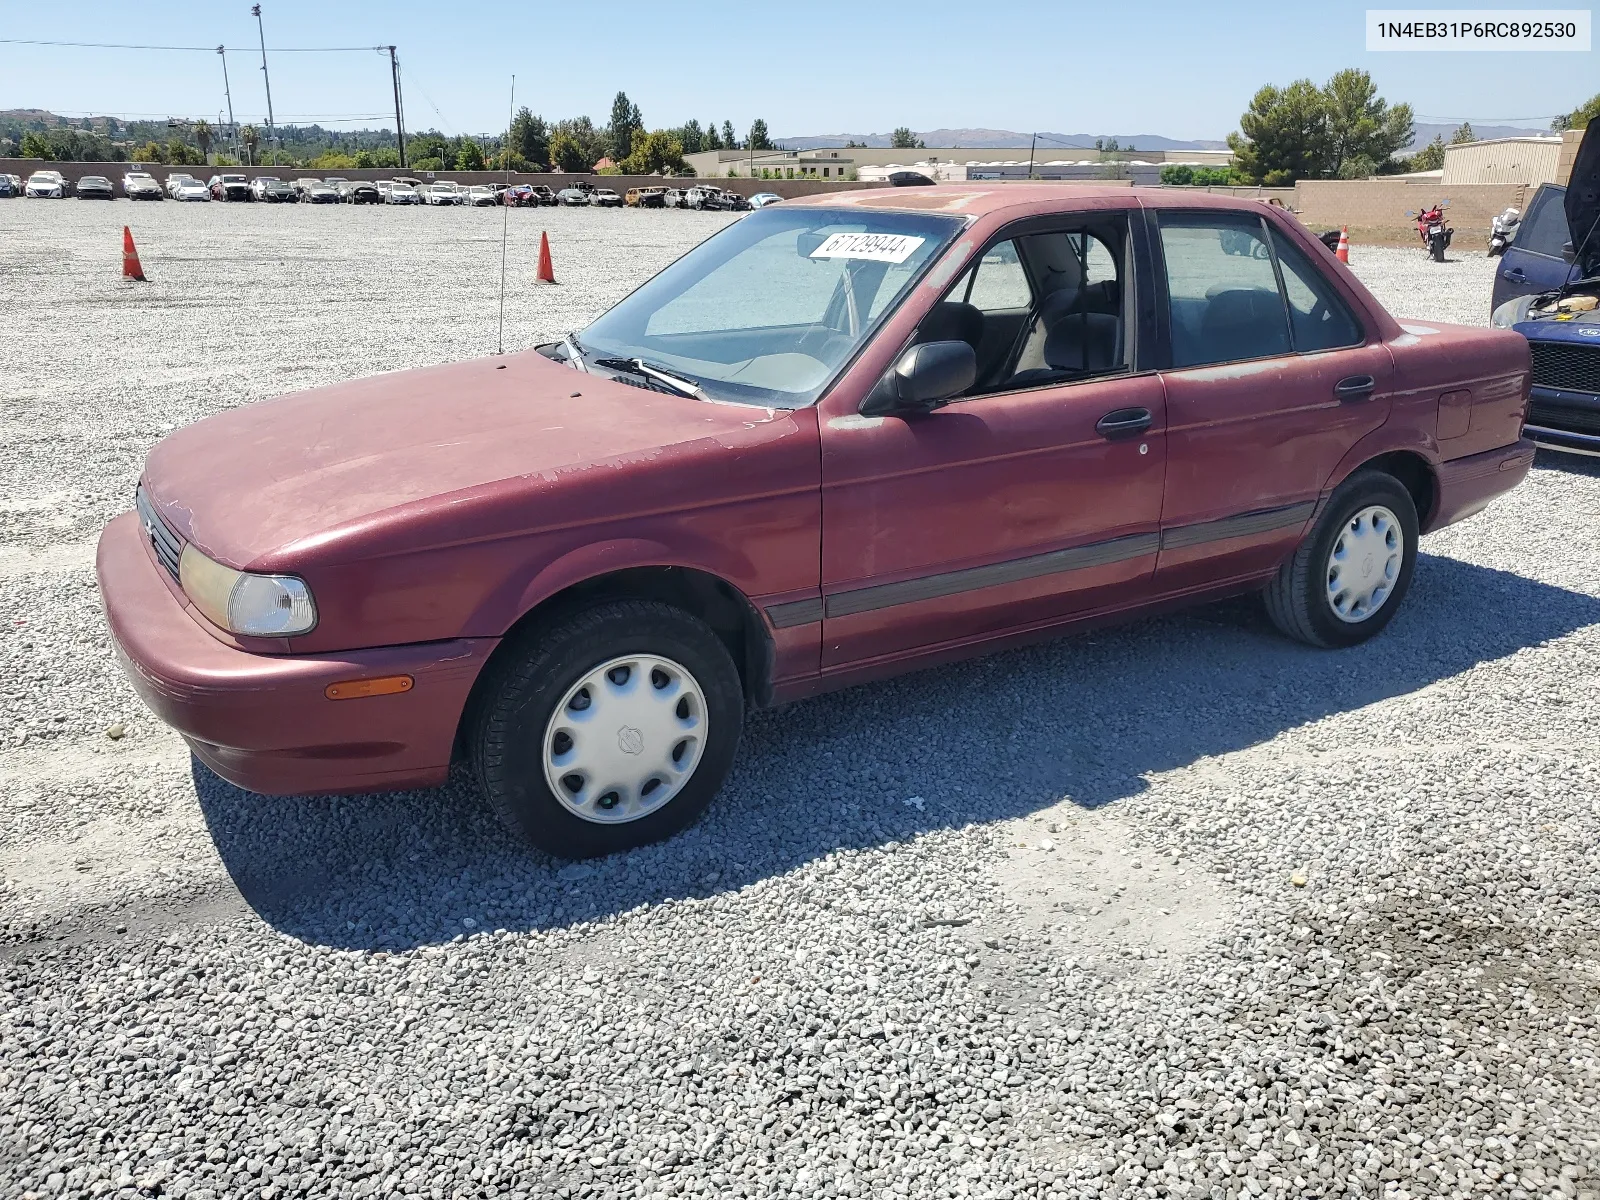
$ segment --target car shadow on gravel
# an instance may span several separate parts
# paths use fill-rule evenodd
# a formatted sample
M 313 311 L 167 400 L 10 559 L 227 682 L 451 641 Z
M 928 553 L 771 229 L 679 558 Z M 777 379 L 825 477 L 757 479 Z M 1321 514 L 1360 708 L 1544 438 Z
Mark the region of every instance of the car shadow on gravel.
M 722 794 L 698 825 L 666 843 L 592 863 L 565 864 L 521 846 L 504 833 L 463 772 L 439 789 L 342 797 L 262 797 L 233 788 L 196 763 L 193 781 L 222 861 L 248 904 L 271 928 L 310 942 L 349 949 L 409 949 L 483 931 L 553 929 L 673 899 L 735 889 L 778 875 L 837 850 L 877 847 L 940 831 L 1023 816 L 1064 799 L 1091 810 L 1140 793 L 1150 776 L 1271 739 L 1283 731 L 1400 696 L 1600 621 L 1600 599 L 1504 572 L 1424 553 L 1407 604 L 1383 636 L 1354 649 L 1324 653 L 1289 642 L 1272 633 L 1254 600 L 1240 600 L 1084 634 L 823 697 L 749 718 L 739 758 Z

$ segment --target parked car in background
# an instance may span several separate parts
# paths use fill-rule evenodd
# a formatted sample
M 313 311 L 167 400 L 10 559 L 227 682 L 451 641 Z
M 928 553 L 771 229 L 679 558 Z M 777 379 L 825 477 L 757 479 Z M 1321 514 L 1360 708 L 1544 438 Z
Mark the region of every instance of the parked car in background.
M 529 207 L 536 206 L 538 202 L 531 186 L 519 184 L 506 188 L 499 198 L 502 204 L 512 207 Z
M 217 174 L 210 179 L 209 185 L 213 199 L 221 201 L 250 201 L 254 198 L 252 194 L 248 177 L 242 174 Z
M 425 181 L 414 177 L 394 177 L 391 182 L 397 184 L 403 184 L 410 187 L 419 193 L 426 187 Z
M 445 206 L 460 205 L 463 201 L 461 190 L 457 184 L 451 181 L 437 181 L 429 185 L 424 195 L 426 203 L 433 206 Z
M 413 205 L 421 203 L 421 197 L 415 188 L 409 184 L 396 181 L 391 184 L 384 198 L 387 204 Z
M 1536 443 L 1548 449 L 1600 457 L 1600 132 L 1599 121 L 1589 124 L 1575 157 L 1568 187 L 1545 185 L 1536 193 L 1528 214 L 1502 256 L 1495 285 L 1492 324 L 1518 332 L 1528 340 L 1533 371 L 1526 432 Z M 1545 286 L 1528 291 L 1536 280 Z
M 725 190 L 723 194 L 724 207 L 731 211 L 749 211 L 752 207 L 748 199 L 743 193 L 733 190 Z
M 144 172 L 130 172 L 124 175 L 122 182 L 124 194 L 131 200 L 164 200 L 167 196 L 158 182 L 151 174 Z
M 685 207 L 684 196 L 684 190 L 677 188 L 668 188 L 663 191 L 662 202 L 662 208 L 680 208 Z
M 299 181 L 304 184 L 301 190 L 302 201 L 317 204 L 338 204 L 342 198 L 337 188 L 323 180 L 317 179 Z
M 623 197 L 612 189 L 608 188 L 598 188 L 590 194 L 590 203 L 595 206 L 604 207 L 623 207 L 624 203 Z
M 103 176 L 87 175 L 79 178 L 75 186 L 75 193 L 79 199 L 92 199 L 115 200 L 115 189 L 109 178 Z
M 468 206 L 494 206 L 497 202 L 497 195 L 493 187 L 488 185 L 473 185 L 466 189 L 463 199 L 463 203 Z
M 562 189 L 556 195 L 557 202 L 564 206 L 587 206 L 590 202 L 588 193 L 582 189 L 575 186 Z
M 257 200 L 274 203 L 291 203 L 298 202 L 300 195 L 291 182 L 274 177 L 259 177 L 252 182 L 252 193 Z
M 374 182 L 362 180 L 344 180 L 337 186 L 341 201 L 354 205 L 373 204 L 382 204 L 383 199 Z
M 749 199 L 749 204 L 752 209 L 758 209 L 781 201 L 782 197 L 776 194 L 767 192 L 753 194 Z
M 557 203 L 555 191 L 546 185 L 540 184 L 531 185 L 531 189 L 540 206 L 553 206 Z
M 46 169 L 33 172 L 27 179 L 24 191 L 27 198 L 64 198 L 67 194 L 67 185 L 63 176 L 58 171 Z
M 19 198 L 23 195 L 24 185 L 23 181 L 18 175 L 9 173 L 4 175 L 5 180 L 9 183 L 10 189 L 10 194 L 12 198 Z
M 11 175 L 0 173 L 0 198 L 17 198 L 20 193 L 20 188 Z
M 176 198 L 178 190 L 184 182 L 194 180 L 195 176 L 182 172 L 174 172 L 167 175 L 164 185 L 164 189 L 169 197 Z
M 644 208 L 657 208 L 664 207 L 664 199 L 668 189 L 663 186 L 658 187 L 648 186 L 629 190 L 625 199 L 630 206 Z
M 686 208 L 708 210 L 723 210 L 729 206 L 722 188 L 711 184 L 697 184 L 684 191 L 683 203 Z
M 899 187 L 914 186 L 934 186 L 935 182 L 930 176 L 918 171 L 905 170 L 891 173 L 887 178 L 891 186 Z
M 212 191 L 209 185 L 193 177 L 185 177 L 177 181 L 172 196 L 174 200 L 185 202 L 210 202 L 212 198 Z
M 1422 535 L 1473 515 L 1527 476 L 1535 449 L 1520 436 L 1529 368 L 1527 341 L 1504 330 L 1430 323 L 1403 327 L 1291 217 L 1231 196 L 1067 186 L 909 192 L 896 189 L 786 200 L 702 242 L 580 332 L 529 352 L 354 381 L 234 408 L 167 436 L 147 457 L 133 510 L 107 525 L 96 556 L 100 596 L 131 685 L 213 771 L 240 787 L 268 793 L 366 792 L 443 784 L 458 748 L 492 807 L 516 833 L 561 858 L 610 854 L 673 834 L 703 813 L 732 767 L 746 711 L 1103 621 L 1255 590 L 1282 634 L 1320 648 L 1352 647 L 1381 633 L 1406 599 Z M 1228 254 L 1223 233 L 1262 240 L 1267 256 Z M 1159 303 L 1128 304 L 1134 278 L 1150 282 Z M 1006 282 L 998 292 L 973 285 L 992 269 Z

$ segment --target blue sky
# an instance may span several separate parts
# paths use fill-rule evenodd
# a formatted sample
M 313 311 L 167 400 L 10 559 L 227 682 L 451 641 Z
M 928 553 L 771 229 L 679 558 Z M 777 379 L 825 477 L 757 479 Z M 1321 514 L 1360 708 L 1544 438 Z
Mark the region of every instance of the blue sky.
M 978 6 L 939 0 L 869 4 L 827 0 L 780 6 L 752 0 L 659 0 L 529 4 L 267 0 L 263 4 L 276 119 L 392 127 L 388 60 L 371 51 L 333 54 L 273 53 L 273 47 L 397 45 L 405 72 L 407 126 L 461 133 L 503 128 L 511 75 L 517 75 L 517 101 L 551 118 L 585 113 L 603 123 L 616 90 L 625 89 L 652 126 L 731 119 L 741 134 L 760 115 L 775 136 L 950 126 L 1219 138 L 1227 134 L 1258 85 L 1308 76 L 1319 82 L 1343 66 L 1365 67 L 1391 102 L 1410 101 L 1420 120 L 1542 118 L 1571 108 L 1600 88 L 1600 54 L 1367 53 L 1362 28 L 1364 5 L 1275 2 L 1072 4 L 994 0 Z M 215 53 L 137 52 L 0 44 L 0 108 L 213 118 L 224 108 L 222 73 Z M 186 0 L 36 4 L 0 0 L 0 37 L 227 47 L 236 119 L 261 120 L 266 112 L 255 25 L 247 3 Z

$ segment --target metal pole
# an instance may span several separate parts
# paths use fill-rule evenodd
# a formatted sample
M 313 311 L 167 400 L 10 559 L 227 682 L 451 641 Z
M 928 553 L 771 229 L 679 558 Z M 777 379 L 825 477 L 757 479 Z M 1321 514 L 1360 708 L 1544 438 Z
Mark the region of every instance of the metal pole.
M 227 99 L 228 124 L 234 147 L 234 157 L 239 158 L 238 134 L 231 104 L 231 92 L 226 64 L 225 47 L 219 45 L 217 52 L 221 58 L 225 87 L 225 95 Z
M 1030 155 L 1028 175 L 1029 180 L 1033 180 L 1034 168 L 1035 151 L 1037 139 L 1036 131 L 1032 136 L 1032 140 L 1030 146 Z
M 269 147 L 274 134 L 274 122 L 270 89 L 270 80 L 264 43 L 264 31 L 261 15 L 261 6 L 257 4 L 252 6 L 251 11 L 258 21 L 258 30 L 262 59 L 262 66 L 267 104 L 267 118 Z
M 399 164 L 401 168 L 407 167 L 406 158 L 405 139 L 403 126 L 398 65 L 395 46 L 391 45 L 387 47 L 391 60 L 392 76 L 394 95 Z

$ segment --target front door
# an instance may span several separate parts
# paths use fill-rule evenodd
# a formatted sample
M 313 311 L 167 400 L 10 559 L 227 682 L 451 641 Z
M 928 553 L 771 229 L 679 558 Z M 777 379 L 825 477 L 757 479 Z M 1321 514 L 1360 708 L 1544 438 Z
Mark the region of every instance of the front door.
M 967 395 L 933 412 L 917 415 L 832 420 L 823 424 L 823 669 L 888 660 L 910 653 L 970 642 L 1136 601 L 1146 595 L 1156 559 L 1165 457 L 1165 406 L 1159 377 L 1136 372 L 1128 214 L 1114 211 L 996 241 L 923 320 L 915 341 L 967 340 L 978 354 L 979 379 Z
M 1263 220 L 1240 213 L 1161 213 L 1159 237 L 1167 285 L 1172 366 L 1166 372 L 1168 467 L 1156 588 L 1167 594 L 1270 571 L 1300 541 L 1329 476 L 1356 442 L 1387 419 L 1393 362 L 1385 345 L 1368 339 L 1358 319 L 1317 266 Z

